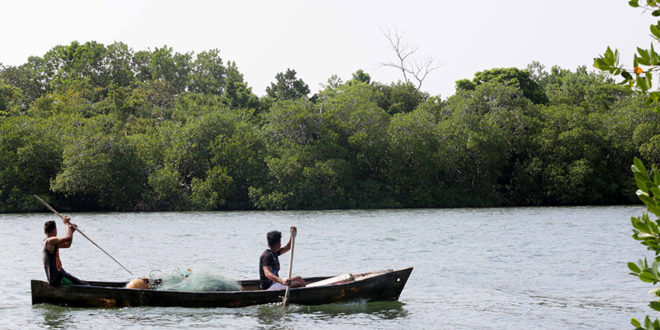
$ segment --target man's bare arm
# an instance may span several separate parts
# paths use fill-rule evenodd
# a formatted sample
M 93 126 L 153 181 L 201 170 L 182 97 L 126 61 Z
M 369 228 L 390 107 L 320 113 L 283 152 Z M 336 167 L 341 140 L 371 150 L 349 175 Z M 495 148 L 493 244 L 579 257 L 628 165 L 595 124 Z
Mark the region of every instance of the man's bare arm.
M 68 248 L 71 246 L 73 238 L 73 234 L 77 228 L 77 225 L 73 223 L 68 223 L 67 228 L 67 236 L 66 236 L 68 239 L 66 241 L 59 245 L 60 248 Z
M 284 254 L 290 250 L 291 244 L 291 238 L 288 243 L 285 246 L 281 247 L 279 251 L 280 255 Z
M 67 221 L 66 225 L 67 229 L 66 235 L 62 237 L 52 237 L 46 240 L 47 250 L 52 251 L 56 245 L 60 248 L 68 248 L 71 246 L 74 232 L 77 227 L 74 223 L 69 224 Z
M 273 273 L 270 266 L 262 266 L 264 273 L 264 274 L 267 278 L 273 282 L 276 282 L 285 285 L 287 284 L 287 280 L 285 280 L 279 277 Z
M 280 254 L 281 255 L 287 252 L 291 249 L 291 236 L 289 240 L 289 241 L 285 246 L 281 247 L 280 252 L 279 250 Z M 292 226 L 291 229 L 295 229 L 295 226 Z
M 63 248 L 68 248 L 71 246 L 73 238 L 73 232 L 77 229 L 77 225 L 73 223 L 70 222 L 70 217 L 68 216 L 64 216 L 62 220 L 65 225 L 67 229 L 67 233 L 65 237 L 71 237 L 68 240 L 58 245 L 58 247 Z

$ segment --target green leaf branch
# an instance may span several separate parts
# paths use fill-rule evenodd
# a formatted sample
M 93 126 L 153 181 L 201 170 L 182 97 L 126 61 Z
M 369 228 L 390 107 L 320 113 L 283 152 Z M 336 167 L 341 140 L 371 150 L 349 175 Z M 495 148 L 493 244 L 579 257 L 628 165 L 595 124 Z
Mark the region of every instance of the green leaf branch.
M 653 90 L 653 81 L 654 73 L 660 70 L 660 55 L 655 51 L 653 43 L 660 42 L 660 19 L 657 23 L 650 25 L 650 33 L 653 40 L 649 49 L 638 48 L 636 53 L 633 57 L 633 68 L 627 68 L 620 64 L 619 52 L 608 47 L 604 54 L 594 59 L 594 65 L 597 69 L 608 72 L 613 75 L 623 78 L 620 84 L 647 95 L 647 104 L 651 104 L 660 100 L 660 92 Z M 647 0 L 641 4 L 639 0 L 632 0 L 628 2 L 631 7 L 644 9 L 651 12 L 651 16 L 660 17 L 660 1 L 656 0 Z M 660 111 L 660 109 L 656 107 L 656 111 Z
M 631 275 L 638 277 L 641 281 L 654 284 L 660 283 L 660 277 L 658 269 L 658 264 L 660 261 L 660 219 L 652 220 L 648 213 L 644 212 L 641 217 L 631 217 L 631 223 L 633 227 L 633 239 L 637 240 L 649 250 L 654 252 L 655 256 L 650 265 L 647 259 L 641 259 L 636 262 L 629 262 L 627 265 Z M 647 211 L 660 218 L 660 174 L 657 168 L 653 167 L 649 172 L 640 159 L 635 158 L 634 163 L 631 167 L 638 189 L 636 193 L 639 198 L 647 207 Z M 638 329 L 660 329 L 660 324 L 659 320 L 651 321 L 647 315 L 643 324 L 636 319 L 631 319 L 631 324 Z M 660 299 L 649 302 L 649 306 L 656 311 L 660 311 Z M 660 287 L 656 287 L 648 292 L 660 298 Z
M 654 165 L 651 171 L 647 170 L 641 160 L 635 157 L 634 163 L 631 167 L 637 188 L 636 195 L 646 205 L 648 213 L 644 212 L 642 216 L 631 218 L 633 233 L 632 237 L 656 255 L 650 265 L 646 258 L 637 262 L 629 262 L 627 265 L 631 275 L 638 277 L 641 281 L 655 285 L 660 281 L 658 266 L 660 259 L 660 228 L 659 219 L 652 220 L 649 213 L 660 217 L 660 174 Z M 660 42 L 660 19 L 654 24 L 650 25 L 650 30 L 652 41 L 649 49 L 638 48 L 633 57 L 633 69 L 627 68 L 620 64 L 619 52 L 608 47 L 604 54 L 594 59 L 594 67 L 624 79 L 619 83 L 647 96 L 646 105 L 657 104 L 660 99 L 660 92 L 653 89 L 653 78 L 655 73 L 660 70 L 660 56 L 654 47 L 654 43 Z M 660 0 L 646 0 L 642 3 L 638 0 L 631 0 L 627 3 L 633 8 L 642 8 L 651 12 L 652 17 L 660 17 Z M 650 317 L 646 316 L 643 323 L 632 317 L 631 324 L 637 329 L 649 329 L 660 330 L 660 323 L 658 319 L 652 321 Z M 660 311 L 660 300 L 654 300 L 648 304 L 654 311 Z M 660 287 L 656 287 L 648 292 L 660 298 Z M 654 106 L 655 112 L 660 112 L 659 106 Z

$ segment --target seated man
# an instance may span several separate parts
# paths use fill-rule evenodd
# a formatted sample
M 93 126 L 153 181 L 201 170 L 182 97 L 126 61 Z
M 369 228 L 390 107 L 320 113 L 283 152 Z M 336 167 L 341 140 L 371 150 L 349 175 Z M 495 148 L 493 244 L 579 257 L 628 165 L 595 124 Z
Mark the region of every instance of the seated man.
M 73 234 L 77 227 L 74 223 L 70 223 L 70 218 L 66 215 L 62 220 L 67 228 L 66 236 L 62 237 L 57 237 L 57 229 L 54 221 L 47 221 L 44 225 L 44 231 L 46 235 L 42 245 L 43 247 L 42 253 L 44 266 L 48 281 L 51 286 L 76 284 L 81 285 L 89 285 L 87 282 L 80 280 L 66 272 L 62 267 L 59 255 L 59 248 L 68 248 L 72 245 Z
M 264 290 L 282 290 L 289 286 L 292 288 L 302 287 L 306 286 L 305 281 L 299 276 L 286 279 L 287 280 L 280 278 L 278 274 L 280 267 L 278 256 L 289 251 L 291 246 L 291 238 L 288 243 L 288 244 L 282 247 L 281 244 L 281 233 L 278 231 L 272 231 L 267 234 L 267 239 L 269 248 L 262 253 L 259 264 L 260 282 L 260 288 Z

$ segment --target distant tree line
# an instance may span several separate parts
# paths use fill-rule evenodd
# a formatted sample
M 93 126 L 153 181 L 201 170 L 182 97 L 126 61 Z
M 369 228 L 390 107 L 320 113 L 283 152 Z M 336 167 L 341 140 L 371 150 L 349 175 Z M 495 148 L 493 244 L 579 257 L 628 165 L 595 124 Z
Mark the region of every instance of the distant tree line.
M 333 75 L 318 93 L 311 96 L 309 86 L 290 69 L 277 75 L 264 97 L 255 96 L 234 62 L 222 60 L 219 50 L 181 54 L 168 47 L 136 51 L 119 42 L 108 45 L 76 42 L 55 47 L 40 57 L 34 56 L 21 66 L 0 66 L 0 213 L 41 210 L 31 195 L 38 194 L 64 210 L 148 210 L 307 209 L 623 204 L 636 202 L 629 166 L 634 156 L 649 164 L 660 162 L 660 116 L 639 96 L 605 76 L 580 67 L 575 72 L 556 67 L 547 70 L 536 62 L 525 68 L 493 69 L 476 73 L 472 79 L 456 81 L 456 94 L 444 100 L 419 90 L 408 82 L 386 84 L 372 81 L 368 74 L 358 69 L 347 82 Z

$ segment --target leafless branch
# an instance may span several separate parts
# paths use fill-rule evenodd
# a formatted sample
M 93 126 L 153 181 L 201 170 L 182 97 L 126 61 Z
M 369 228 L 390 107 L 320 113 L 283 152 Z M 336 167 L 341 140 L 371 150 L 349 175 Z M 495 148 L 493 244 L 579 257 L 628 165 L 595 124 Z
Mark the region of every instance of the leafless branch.
M 430 57 L 423 61 L 419 60 L 413 63 L 413 68 L 412 72 L 410 72 L 417 82 L 417 91 L 421 88 L 423 81 L 425 80 L 429 73 L 439 68 L 440 64 L 433 58 Z
M 395 27 L 391 30 L 381 28 L 381 31 L 388 42 L 397 59 L 395 62 L 382 62 L 379 66 L 395 68 L 401 72 L 405 82 L 413 84 L 410 77 L 416 81 L 416 89 L 419 90 L 429 73 L 439 68 L 439 64 L 434 58 L 430 57 L 423 61 L 412 57 L 420 48 L 408 46 L 402 43 L 403 35 Z

